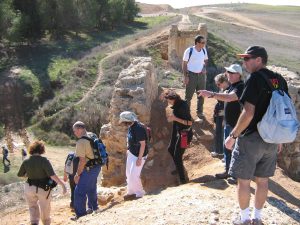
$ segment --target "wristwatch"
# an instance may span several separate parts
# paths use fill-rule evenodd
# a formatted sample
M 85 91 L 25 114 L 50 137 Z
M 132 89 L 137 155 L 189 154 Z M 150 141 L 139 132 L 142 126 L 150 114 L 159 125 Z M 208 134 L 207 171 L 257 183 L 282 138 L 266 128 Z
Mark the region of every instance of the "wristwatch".
M 237 139 L 237 136 L 233 136 L 235 135 L 232 133 L 230 133 L 229 136 L 230 138 Z

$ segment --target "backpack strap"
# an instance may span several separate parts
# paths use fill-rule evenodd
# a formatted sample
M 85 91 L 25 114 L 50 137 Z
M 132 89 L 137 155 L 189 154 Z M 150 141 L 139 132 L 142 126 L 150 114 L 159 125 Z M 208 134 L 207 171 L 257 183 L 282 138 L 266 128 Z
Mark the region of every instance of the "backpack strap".
M 264 79 L 271 90 L 272 91 L 276 90 L 269 79 L 269 78 L 266 73 L 262 72 L 263 71 L 258 71 L 258 72 L 263 78 Z
M 190 47 L 189 54 L 188 63 L 190 59 L 193 51 L 193 47 Z
M 202 48 L 204 55 L 206 55 L 206 52 L 204 48 Z

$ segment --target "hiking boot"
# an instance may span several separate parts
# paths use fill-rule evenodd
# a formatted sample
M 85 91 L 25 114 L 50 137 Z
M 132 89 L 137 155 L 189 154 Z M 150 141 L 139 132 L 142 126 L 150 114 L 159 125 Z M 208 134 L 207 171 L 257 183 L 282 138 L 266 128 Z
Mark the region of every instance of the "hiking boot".
M 252 219 L 251 224 L 252 225 L 263 225 L 263 224 L 262 220 L 256 219 Z
M 128 201 L 136 199 L 136 195 L 134 194 L 127 194 L 123 196 L 124 200 L 124 201 Z
M 228 183 L 234 185 L 238 184 L 237 183 L 237 179 L 233 177 L 230 176 L 227 180 Z
M 230 178 L 230 176 L 226 170 L 225 172 L 216 174 L 215 177 L 218 179 L 227 179 L 229 176 Z

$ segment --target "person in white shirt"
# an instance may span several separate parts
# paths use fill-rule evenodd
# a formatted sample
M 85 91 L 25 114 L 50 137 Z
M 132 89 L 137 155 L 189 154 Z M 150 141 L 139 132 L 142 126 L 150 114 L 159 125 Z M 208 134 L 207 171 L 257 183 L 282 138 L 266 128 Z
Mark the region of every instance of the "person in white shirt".
M 195 38 L 195 45 L 186 49 L 183 56 L 183 60 L 182 67 L 184 78 L 184 82 L 186 89 L 185 98 L 189 106 L 195 91 L 202 90 L 206 89 L 206 66 L 208 59 L 207 51 L 205 47 L 206 41 L 204 37 L 198 34 Z M 203 111 L 203 107 L 204 99 L 202 96 L 198 96 L 197 107 L 197 116 L 200 117 L 196 120 L 200 121 L 204 118 Z

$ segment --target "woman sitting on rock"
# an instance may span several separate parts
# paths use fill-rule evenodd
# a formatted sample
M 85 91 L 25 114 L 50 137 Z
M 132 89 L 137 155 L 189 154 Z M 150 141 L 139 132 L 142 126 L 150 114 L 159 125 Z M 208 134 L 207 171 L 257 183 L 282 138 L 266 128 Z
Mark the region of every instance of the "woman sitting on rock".
M 141 198 L 145 194 L 140 177 L 141 171 L 146 160 L 148 152 L 147 139 L 147 131 L 144 125 L 139 122 L 135 113 L 129 111 L 125 111 L 120 114 L 120 123 L 121 123 L 128 127 L 127 140 L 127 145 L 128 149 L 127 154 L 126 170 L 127 186 L 127 193 L 124 197 L 124 200 L 131 200 L 137 198 Z
M 176 92 L 172 90 L 168 90 L 168 91 L 164 93 L 164 97 L 173 110 L 173 113 L 167 117 L 168 122 L 173 122 L 173 127 L 171 139 L 168 150 L 172 157 L 174 161 L 177 171 L 179 175 L 180 181 L 183 185 L 187 181 L 185 176 L 182 157 L 186 148 L 190 142 L 192 138 L 192 131 L 191 127 L 192 123 L 192 119 L 189 107 L 186 101 L 182 100 L 180 96 Z M 175 171 L 171 173 L 177 173 Z
M 65 184 L 61 181 L 55 173 L 50 162 L 46 157 L 40 156 L 45 153 L 45 147 L 43 141 L 35 141 L 30 145 L 29 149 L 29 153 L 31 156 L 23 161 L 19 170 L 18 175 L 20 177 L 27 177 L 28 179 L 25 185 L 25 198 L 29 207 L 30 219 L 32 225 L 39 224 L 40 216 L 44 225 L 48 225 L 51 221 L 50 216 L 50 206 L 51 198 L 50 191 L 57 183 L 61 185 L 63 189 L 63 194 L 67 193 Z

